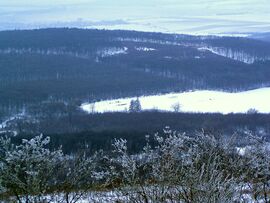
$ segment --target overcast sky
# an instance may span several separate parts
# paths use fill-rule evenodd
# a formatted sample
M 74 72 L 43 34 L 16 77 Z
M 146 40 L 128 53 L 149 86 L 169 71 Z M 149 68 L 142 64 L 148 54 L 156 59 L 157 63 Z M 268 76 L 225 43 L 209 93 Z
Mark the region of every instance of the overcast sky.
M 217 32 L 232 32 L 265 31 L 270 30 L 270 0 L 139 0 L 135 1 L 131 0 L 0 0 L 0 29 L 11 28 L 20 28 L 20 26 L 38 26 L 42 27 L 51 26 L 80 26 L 93 27 L 115 29 L 113 28 L 128 29 L 133 29 L 151 31 L 178 32 Z

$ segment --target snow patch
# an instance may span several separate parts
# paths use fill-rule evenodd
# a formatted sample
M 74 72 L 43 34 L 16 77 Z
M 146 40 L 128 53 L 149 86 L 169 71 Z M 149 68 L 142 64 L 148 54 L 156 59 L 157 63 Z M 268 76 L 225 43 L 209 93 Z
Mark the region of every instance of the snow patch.
M 174 41 L 163 40 L 159 40 L 144 38 L 125 38 L 119 37 L 115 39 L 115 41 L 126 42 L 143 43 L 148 43 L 162 45 L 167 45 L 178 46 L 182 46 L 186 47 L 195 46 L 194 43 L 183 42 L 183 43 L 178 42 Z M 206 38 L 204 37 L 197 37 L 201 39 Z
M 164 59 L 168 59 L 169 60 L 174 58 L 170 56 L 169 56 L 165 56 Z
M 105 48 L 98 51 L 97 50 L 97 55 L 103 58 L 104 57 L 108 57 L 118 55 L 125 54 L 129 53 L 128 52 L 127 53 L 128 49 L 127 47 L 120 48 L 116 47 L 108 47 L 110 48 Z
M 263 61 L 270 60 L 270 57 L 262 57 L 254 56 L 250 54 L 246 53 L 243 51 L 234 51 L 234 50 L 221 47 L 201 47 L 197 49 L 200 51 L 208 51 L 214 54 L 228 58 L 232 59 L 233 60 L 242 62 L 248 64 L 252 64 L 256 61 Z
M 135 50 L 140 51 L 148 52 L 157 50 L 153 48 L 143 47 L 135 47 Z
M 4 49 L 0 49 L 0 54 L 16 54 L 20 55 L 25 54 L 35 54 L 48 56 L 52 55 L 56 56 L 60 55 L 65 56 L 69 56 L 78 58 L 87 59 L 91 58 L 91 53 L 89 52 L 77 52 L 69 51 L 64 48 L 57 48 L 43 49 L 25 48 L 18 49 L 16 48 L 8 48 Z
M 198 91 L 178 93 L 172 93 L 161 95 L 147 96 L 143 96 L 139 97 L 140 102 L 141 104 L 142 110 L 153 110 L 166 111 L 170 112 L 175 111 L 176 104 L 179 104 L 179 111 L 183 112 L 204 113 L 220 113 L 224 114 L 233 113 L 247 113 L 249 109 L 255 109 L 261 113 L 270 113 L 270 107 L 269 103 L 270 93 L 270 88 L 261 88 L 259 89 L 236 93 L 229 93 L 225 92 L 204 90 Z M 98 112 L 96 113 L 113 112 L 126 112 L 129 108 L 131 100 L 136 99 L 135 97 L 133 98 L 124 98 L 111 100 L 107 100 L 93 103 L 85 103 L 81 105 L 81 109 L 87 112 L 91 113 Z

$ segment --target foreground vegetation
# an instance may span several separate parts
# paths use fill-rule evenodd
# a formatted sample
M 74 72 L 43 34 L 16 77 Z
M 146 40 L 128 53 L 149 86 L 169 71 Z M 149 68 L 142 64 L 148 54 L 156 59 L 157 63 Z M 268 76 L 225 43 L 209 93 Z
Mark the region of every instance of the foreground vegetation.
M 90 155 L 87 147 L 76 154 L 64 154 L 61 149 L 51 150 L 47 149 L 50 139 L 41 135 L 29 140 L 23 140 L 21 144 L 17 145 L 12 144 L 10 138 L 1 138 L 0 143 L 0 196 L 2 201 L 13 202 L 78 202 L 84 198 L 90 198 L 92 202 L 100 202 L 103 197 L 94 194 L 106 194 L 105 191 L 113 191 L 114 198 L 108 197 L 107 202 L 188 202 L 240 202 L 255 201 L 269 202 L 270 180 L 270 145 L 261 137 L 250 135 L 246 137 L 248 145 L 241 148 L 237 147 L 235 136 L 231 136 L 230 140 L 223 136 L 216 136 L 203 131 L 192 136 L 174 131 L 166 127 L 163 133 L 145 137 L 146 143 L 140 153 L 131 154 L 127 146 L 127 141 L 123 139 L 116 139 L 113 144 L 113 150 L 108 152 L 100 151 Z

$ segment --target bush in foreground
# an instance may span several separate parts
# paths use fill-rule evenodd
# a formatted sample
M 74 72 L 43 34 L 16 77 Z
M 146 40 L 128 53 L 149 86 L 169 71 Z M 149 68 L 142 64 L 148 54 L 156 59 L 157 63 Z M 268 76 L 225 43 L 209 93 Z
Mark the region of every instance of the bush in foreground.
M 146 136 L 146 144 L 141 152 L 137 154 L 130 154 L 127 145 L 127 141 L 123 139 L 114 140 L 112 152 L 106 153 L 100 151 L 91 156 L 86 155 L 87 150 L 75 155 L 64 155 L 61 149 L 50 151 L 47 147 L 50 139 L 38 136 L 30 140 L 23 140 L 21 145 L 14 146 L 8 138 L 0 138 L 0 196 L 2 200 L 22 202 L 77 202 L 86 198 L 91 199 L 92 202 L 104 201 L 109 191 L 113 191 L 113 200 L 108 197 L 107 201 L 134 202 L 187 202 L 233 202 L 258 201 L 269 202 L 270 180 L 270 145 L 261 138 L 249 136 L 249 145 L 241 148 L 237 148 L 234 139 L 229 140 L 202 132 L 191 137 L 171 130 L 167 127 L 162 135 L 154 135 L 154 144 L 150 146 L 149 136 Z

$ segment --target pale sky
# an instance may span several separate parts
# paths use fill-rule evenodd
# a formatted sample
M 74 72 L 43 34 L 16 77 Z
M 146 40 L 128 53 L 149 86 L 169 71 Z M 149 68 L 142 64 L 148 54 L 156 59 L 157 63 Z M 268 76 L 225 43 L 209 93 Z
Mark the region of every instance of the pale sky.
M 127 0 L 0 0 L 0 29 L 6 29 L 32 27 L 69 26 L 106 28 L 111 29 L 129 29 L 151 31 L 174 32 L 178 33 L 185 32 L 207 33 L 240 32 L 262 32 L 270 30 L 270 0 L 139 0 L 135 1 Z

